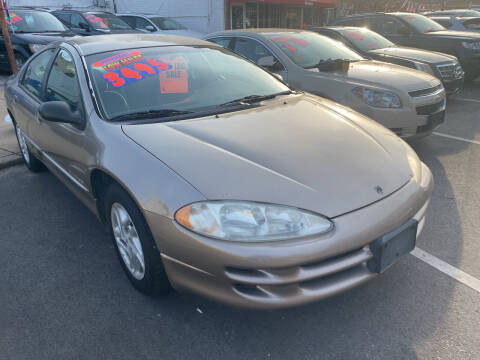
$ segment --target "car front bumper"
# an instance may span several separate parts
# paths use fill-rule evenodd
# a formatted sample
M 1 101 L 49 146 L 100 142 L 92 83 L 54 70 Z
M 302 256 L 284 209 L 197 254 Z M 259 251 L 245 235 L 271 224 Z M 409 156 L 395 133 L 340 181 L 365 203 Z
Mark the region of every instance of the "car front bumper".
M 447 95 L 451 95 L 459 93 L 463 88 L 464 84 L 464 79 L 462 76 L 461 78 L 449 81 L 443 81 L 443 83 Z
M 375 240 L 399 227 L 412 218 L 418 221 L 417 237 L 421 232 L 433 185 L 433 178 L 429 169 L 423 164 L 421 182 L 412 179 L 397 191 L 383 199 L 362 209 L 345 214 L 332 219 L 335 225 L 334 230 L 322 236 L 270 243 L 244 243 L 221 241 L 196 235 L 178 225 L 172 219 L 147 212 L 146 217 L 156 241 L 169 279 L 176 290 L 193 292 L 231 305 L 253 308 L 279 308 L 299 305 L 329 297 L 359 285 L 373 278 L 378 274 L 369 270 L 366 263 L 373 257 L 369 246 Z
M 348 97 L 346 105 L 388 128 L 402 138 L 413 138 L 422 137 L 430 134 L 439 125 L 444 121 L 446 102 L 446 94 L 444 88 L 433 93 L 422 96 L 414 97 L 407 95 L 401 96 L 403 107 L 398 109 L 382 108 L 374 108 L 364 103 L 358 98 L 352 94 Z

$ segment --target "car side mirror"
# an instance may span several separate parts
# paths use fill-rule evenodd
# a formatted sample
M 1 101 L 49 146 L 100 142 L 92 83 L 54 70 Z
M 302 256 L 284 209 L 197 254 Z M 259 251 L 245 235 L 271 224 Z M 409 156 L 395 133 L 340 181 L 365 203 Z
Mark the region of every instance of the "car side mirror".
M 411 36 L 412 33 L 410 29 L 406 27 L 400 27 L 398 30 L 398 32 L 400 35 L 408 37 Z
M 285 80 L 282 75 L 281 75 L 277 73 L 271 73 L 272 75 L 276 77 L 276 78 L 282 82 L 285 82 Z
M 45 102 L 40 105 L 38 112 L 41 118 L 47 121 L 54 122 L 63 123 L 67 123 L 75 125 L 83 125 L 83 119 L 79 111 L 73 112 L 70 107 L 66 102 L 60 101 L 48 101 L 50 102 Z
M 89 31 L 90 29 L 88 24 L 81 22 L 80 21 L 79 26 L 80 28 L 84 30 Z
M 276 65 L 277 61 L 276 60 L 273 56 L 264 56 L 266 57 L 262 57 L 257 60 L 257 65 L 258 65 L 267 69 L 272 68 Z
M 147 25 L 145 28 L 146 30 L 150 32 L 154 32 L 155 30 L 154 26 L 150 25 Z

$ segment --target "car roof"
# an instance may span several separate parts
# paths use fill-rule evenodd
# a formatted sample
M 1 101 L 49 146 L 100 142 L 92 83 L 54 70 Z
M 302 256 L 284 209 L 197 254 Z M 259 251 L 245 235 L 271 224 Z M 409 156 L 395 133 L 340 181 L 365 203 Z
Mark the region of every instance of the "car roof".
M 354 18 L 368 17 L 377 16 L 383 16 L 387 15 L 388 16 L 411 15 L 420 15 L 420 14 L 405 12 L 390 12 L 386 13 L 382 12 L 377 12 L 375 13 L 364 13 L 348 15 L 342 18 L 337 19 L 340 20 Z
M 328 26 L 324 27 L 319 27 L 315 29 L 324 29 L 336 31 L 337 30 L 359 30 L 359 29 L 371 31 L 371 30 L 366 28 L 355 26 Z
M 28 7 L 18 6 L 12 6 L 14 7 L 9 7 L 8 11 L 18 11 L 18 10 L 30 12 L 51 12 L 51 9 L 47 8 Z
M 303 30 L 304 29 L 294 29 L 272 28 L 250 28 L 248 29 L 228 30 L 218 31 L 207 35 L 208 38 L 215 36 L 224 36 L 247 35 L 254 35 L 261 36 L 265 33 L 298 33 L 307 31 L 311 31 L 307 29 Z
M 80 51 L 82 55 L 89 55 L 97 53 L 127 49 L 166 46 L 207 46 L 212 47 L 219 46 L 209 42 L 193 38 L 172 35 L 148 34 L 138 33 L 140 34 L 115 34 L 70 38 L 66 43 L 76 46 Z
M 148 18 L 152 18 L 156 17 L 166 19 L 170 19 L 170 18 L 166 16 L 162 16 L 158 14 L 152 14 L 134 13 L 117 13 L 114 15 L 121 16 L 134 16 Z
M 72 9 L 65 8 L 63 9 L 59 9 L 51 11 L 54 12 L 71 12 L 83 14 L 99 14 L 99 13 L 115 15 L 116 14 L 111 13 L 111 12 L 99 10 L 100 11 L 87 10 L 89 11 L 84 10 Z

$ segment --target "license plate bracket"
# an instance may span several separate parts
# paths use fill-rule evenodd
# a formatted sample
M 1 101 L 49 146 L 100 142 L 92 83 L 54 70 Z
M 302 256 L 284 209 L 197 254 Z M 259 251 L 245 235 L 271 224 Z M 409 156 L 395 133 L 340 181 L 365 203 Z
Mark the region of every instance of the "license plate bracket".
M 383 273 L 402 256 L 412 251 L 415 247 L 418 221 L 414 219 L 411 219 L 403 225 L 391 232 L 381 237 L 370 244 L 370 248 L 373 255 L 372 259 L 368 261 L 367 265 L 370 271 L 377 273 Z

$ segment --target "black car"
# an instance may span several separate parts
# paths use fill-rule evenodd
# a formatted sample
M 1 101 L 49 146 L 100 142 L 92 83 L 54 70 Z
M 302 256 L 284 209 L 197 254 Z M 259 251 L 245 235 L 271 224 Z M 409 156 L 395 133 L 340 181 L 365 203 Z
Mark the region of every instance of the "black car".
M 440 52 L 450 54 L 456 56 L 459 60 L 465 73 L 465 80 L 472 80 L 480 76 L 480 33 L 453 31 L 449 31 L 436 22 L 423 15 L 410 13 L 375 13 L 373 14 L 361 14 L 344 17 L 333 22 L 332 25 L 363 27 L 367 27 L 384 36 L 395 44 Z
M 56 18 L 46 11 L 42 10 L 22 8 L 11 8 L 6 18 L 18 69 L 20 69 L 24 62 L 34 53 L 46 45 L 52 42 L 74 36 L 75 35 Z M 3 36 L 0 36 L 0 69 L 10 71 L 10 66 Z
M 81 11 L 69 9 L 51 11 L 52 13 L 76 34 L 84 36 L 112 34 L 135 33 L 139 33 L 140 31 L 134 29 L 122 19 L 111 13 L 99 11 Z
M 365 28 L 351 27 L 313 27 L 308 29 L 341 42 L 367 58 L 396 64 L 419 70 L 435 76 L 442 81 L 448 94 L 456 93 L 462 88 L 464 77 L 464 73 L 458 59 L 454 56 L 436 52 L 398 46 L 379 34 Z

